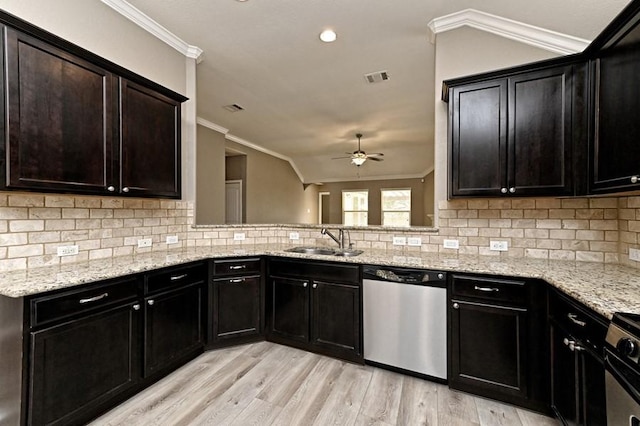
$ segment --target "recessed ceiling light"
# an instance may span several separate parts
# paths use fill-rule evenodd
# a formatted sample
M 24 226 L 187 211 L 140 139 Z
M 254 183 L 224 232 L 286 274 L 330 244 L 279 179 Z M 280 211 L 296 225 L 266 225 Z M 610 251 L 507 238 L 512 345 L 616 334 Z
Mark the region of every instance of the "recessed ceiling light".
M 329 43 L 335 41 L 337 37 L 337 34 L 332 30 L 329 29 L 322 31 L 319 36 L 320 40 L 324 42 Z

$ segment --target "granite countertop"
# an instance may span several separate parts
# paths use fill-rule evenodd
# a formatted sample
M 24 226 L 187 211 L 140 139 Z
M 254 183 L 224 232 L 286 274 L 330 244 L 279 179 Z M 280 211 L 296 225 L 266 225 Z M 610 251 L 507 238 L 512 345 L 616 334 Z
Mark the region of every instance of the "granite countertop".
M 356 257 L 342 257 L 291 253 L 283 251 L 291 245 L 245 245 L 235 246 L 186 248 L 104 259 L 33 269 L 0 272 L 0 295 L 17 298 L 102 280 L 199 260 L 214 258 L 268 255 L 359 264 L 369 264 L 402 267 L 416 267 L 428 269 L 543 279 L 554 286 L 608 318 L 618 311 L 640 314 L 640 270 L 624 266 L 598 263 L 497 257 L 396 251 L 368 250 Z

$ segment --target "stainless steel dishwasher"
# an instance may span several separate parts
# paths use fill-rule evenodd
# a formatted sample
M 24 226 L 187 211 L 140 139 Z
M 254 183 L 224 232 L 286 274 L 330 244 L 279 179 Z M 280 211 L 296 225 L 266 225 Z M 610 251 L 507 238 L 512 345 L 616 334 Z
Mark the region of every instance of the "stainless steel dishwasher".
M 447 381 L 446 275 L 444 272 L 365 265 L 363 269 L 363 305 L 364 357 L 367 363 L 410 373 L 439 381 Z

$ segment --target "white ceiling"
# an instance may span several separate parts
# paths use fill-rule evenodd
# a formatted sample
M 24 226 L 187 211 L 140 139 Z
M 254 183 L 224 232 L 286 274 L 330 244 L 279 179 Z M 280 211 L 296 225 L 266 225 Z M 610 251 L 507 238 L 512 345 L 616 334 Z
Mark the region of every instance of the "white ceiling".
M 622 0 L 487 0 L 480 2 L 469 0 L 251 0 L 244 2 L 233 0 L 128 0 L 131 4 L 189 44 L 204 50 L 204 60 L 197 67 L 197 116 L 228 129 L 230 134 L 292 159 L 306 183 L 355 179 L 358 171 L 361 178 L 422 175 L 433 168 L 434 100 L 434 45 L 428 42 L 428 24 L 432 19 L 470 8 L 588 40 L 592 40 L 629 1 Z M 356 149 L 355 133 L 363 133 L 362 149 L 368 152 L 384 152 L 385 162 L 367 162 L 358 170 L 346 160 L 330 160 Z M 363 74 L 388 70 L 390 81 L 368 85 Z M 338 40 L 330 45 L 320 42 L 317 35 L 328 26 L 338 32 Z M 221 107 L 235 102 L 245 108 L 243 112 L 230 113 Z

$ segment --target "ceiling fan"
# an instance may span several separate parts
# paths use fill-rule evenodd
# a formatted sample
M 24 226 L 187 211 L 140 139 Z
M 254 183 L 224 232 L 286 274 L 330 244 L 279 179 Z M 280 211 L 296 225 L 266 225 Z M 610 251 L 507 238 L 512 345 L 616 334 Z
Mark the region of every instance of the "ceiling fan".
M 361 150 L 361 142 L 362 134 L 358 133 L 356 136 L 358 140 L 358 149 L 352 153 L 345 153 L 349 156 L 335 157 L 331 159 L 341 159 L 350 158 L 352 163 L 358 167 L 365 163 L 366 160 L 369 159 L 373 161 L 383 161 L 383 158 L 379 158 L 385 155 L 382 153 L 374 153 L 368 154 Z

